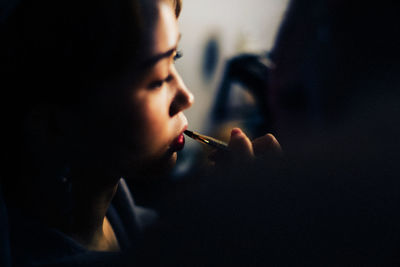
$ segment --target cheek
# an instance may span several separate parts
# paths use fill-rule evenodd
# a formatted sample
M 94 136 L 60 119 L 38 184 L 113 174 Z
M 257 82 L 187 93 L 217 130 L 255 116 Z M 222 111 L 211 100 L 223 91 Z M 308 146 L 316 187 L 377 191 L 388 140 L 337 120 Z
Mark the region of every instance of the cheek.
M 143 145 L 143 149 L 150 153 L 157 153 L 157 151 L 162 150 L 168 145 L 169 131 L 169 124 L 170 120 L 169 115 L 169 107 L 166 94 L 162 92 L 158 92 L 157 94 L 147 94 L 141 97 L 136 102 L 136 109 L 135 114 L 137 114 L 135 121 L 138 122 L 138 128 L 134 131 L 139 135 L 138 138 Z

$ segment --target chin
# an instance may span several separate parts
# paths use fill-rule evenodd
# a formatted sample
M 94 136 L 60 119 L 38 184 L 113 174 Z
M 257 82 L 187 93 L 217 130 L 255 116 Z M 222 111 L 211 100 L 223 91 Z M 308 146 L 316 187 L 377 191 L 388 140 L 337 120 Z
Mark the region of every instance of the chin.
M 153 182 L 157 180 L 164 179 L 169 175 L 176 164 L 177 158 L 177 152 L 173 152 L 167 154 L 160 158 L 154 160 L 150 160 L 146 163 L 138 164 L 134 167 L 129 168 L 124 173 L 123 177 L 133 182 Z
M 177 152 L 173 152 L 169 160 L 169 164 L 170 172 L 174 166 L 175 167 L 177 159 Z
M 164 176 L 169 175 L 174 167 L 175 167 L 177 159 L 177 152 L 173 152 L 161 159 L 153 165 L 149 167 L 151 168 L 148 170 L 150 174 L 152 173 L 157 176 Z

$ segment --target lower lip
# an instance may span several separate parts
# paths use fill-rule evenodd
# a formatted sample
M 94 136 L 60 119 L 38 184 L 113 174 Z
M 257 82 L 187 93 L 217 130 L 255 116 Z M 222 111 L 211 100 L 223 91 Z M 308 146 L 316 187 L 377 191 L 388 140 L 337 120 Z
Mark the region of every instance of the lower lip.
M 180 134 L 172 143 L 170 147 L 173 151 L 179 151 L 183 149 L 185 144 L 185 138 L 183 134 Z

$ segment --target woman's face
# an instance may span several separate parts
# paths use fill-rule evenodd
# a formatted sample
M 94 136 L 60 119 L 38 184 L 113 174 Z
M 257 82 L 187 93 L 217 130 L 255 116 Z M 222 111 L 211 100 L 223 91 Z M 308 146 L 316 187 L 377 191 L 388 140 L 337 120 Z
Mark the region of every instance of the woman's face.
M 132 100 L 132 110 L 136 115 L 136 121 L 139 127 L 135 128 L 137 139 L 134 141 L 140 141 L 140 162 L 149 167 L 145 171 L 153 170 L 158 167 L 162 169 L 169 168 L 175 164 L 177 155 L 177 151 L 182 149 L 184 144 L 183 130 L 186 130 L 188 123 L 183 111 L 188 108 L 193 104 L 194 99 L 193 95 L 189 92 L 182 80 L 175 67 L 175 61 L 180 56 L 177 50 L 180 34 L 175 13 L 171 6 L 165 2 L 159 2 L 157 8 L 159 17 L 151 33 L 151 38 L 150 55 L 146 60 L 150 65 L 145 72 L 143 80 L 133 89 Z
M 180 34 L 175 14 L 171 6 L 167 3 L 160 1 L 157 5 L 156 11 L 158 18 L 149 29 L 149 54 L 145 57 L 146 67 L 144 73 L 135 83 L 123 87 L 121 95 L 119 90 L 109 93 L 100 100 L 103 112 L 98 117 L 97 128 L 102 128 L 100 144 L 103 144 L 105 149 L 97 149 L 99 154 L 95 153 L 94 157 L 103 157 L 97 162 L 106 162 L 119 175 L 130 176 L 134 174 L 136 179 L 140 176 L 150 176 L 170 169 L 176 163 L 177 151 L 183 148 L 184 142 L 183 132 L 187 127 L 188 123 L 183 111 L 191 106 L 194 100 L 193 96 L 185 86 L 175 67 L 174 62 L 179 56 L 177 49 Z

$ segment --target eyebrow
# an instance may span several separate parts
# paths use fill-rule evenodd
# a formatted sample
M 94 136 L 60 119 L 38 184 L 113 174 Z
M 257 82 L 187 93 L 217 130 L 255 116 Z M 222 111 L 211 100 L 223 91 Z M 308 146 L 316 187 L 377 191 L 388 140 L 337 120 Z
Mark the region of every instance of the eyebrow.
M 176 46 L 171 49 L 163 53 L 155 55 L 148 59 L 144 61 L 143 65 L 146 68 L 150 67 L 154 65 L 162 59 L 171 57 L 177 49 L 177 46 Z M 182 34 L 179 34 L 179 36 L 177 42 L 177 43 L 180 41 Z
M 171 57 L 172 54 L 176 51 L 177 47 L 175 47 L 171 49 L 164 53 L 159 54 L 148 59 L 143 63 L 144 67 L 148 68 L 154 65 L 161 60 L 165 58 L 167 58 Z

